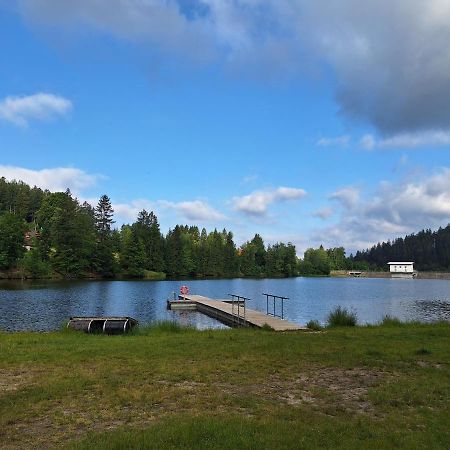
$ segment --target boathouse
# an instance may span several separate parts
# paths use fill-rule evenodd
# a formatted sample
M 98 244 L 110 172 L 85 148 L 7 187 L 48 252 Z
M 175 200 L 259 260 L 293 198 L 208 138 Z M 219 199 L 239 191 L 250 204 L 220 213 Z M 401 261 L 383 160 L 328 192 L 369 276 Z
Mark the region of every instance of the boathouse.
M 406 278 L 404 277 L 410 278 L 415 276 L 414 267 L 414 262 L 389 262 L 388 264 L 390 269 L 391 277 L 396 278 Z

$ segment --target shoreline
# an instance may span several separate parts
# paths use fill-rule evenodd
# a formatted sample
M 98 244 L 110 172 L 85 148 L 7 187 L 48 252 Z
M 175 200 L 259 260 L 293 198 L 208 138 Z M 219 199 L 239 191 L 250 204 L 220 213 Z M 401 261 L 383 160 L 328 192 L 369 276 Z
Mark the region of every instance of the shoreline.
M 66 278 L 57 276 L 53 277 L 24 277 L 17 274 L 7 274 L 0 272 L 0 282 L 33 282 L 37 281 L 50 282 L 96 281 L 180 281 L 201 281 L 224 280 L 242 279 L 255 280 L 271 279 L 308 278 L 366 278 L 391 279 L 391 272 L 379 272 L 363 271 L 360 276 L 356 277 L 348 274 L 348 271 L 331 271 L 329 275 L 301 275 L 289 277 L 274 276 L 254 277 L 239 276 L 233 277 L 184 277 L 180 278 L 160 277 L 120 277 L 105 278 L 98 276 L 93 276 Z M 415 279 L 444 280 L 450 280 L 450 272 L 417 272 Z
M 345 270 L 343 271 L 331 271 L 330 277 L 337 278 L 376 278 L 391 279 L 391 273 L 389 272 L 362 271 L 360 277 L 355 277 L 347 273 L 349 272 Z M 421 272 L 417 272 L 416 279 L 425 279 L 446 280 L 450 280 L 450 272 L 434 272 L 425 271 Z

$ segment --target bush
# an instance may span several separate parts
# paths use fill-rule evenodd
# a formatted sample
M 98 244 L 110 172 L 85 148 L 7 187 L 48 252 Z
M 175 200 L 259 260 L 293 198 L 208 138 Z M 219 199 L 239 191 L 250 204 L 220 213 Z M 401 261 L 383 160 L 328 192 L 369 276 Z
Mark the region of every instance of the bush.
M 322 326 L 320 324 L 317 320 L 311 320 L 306 324 L 307 328 L 313 331 L 320 331 L 322 330 Z
M 356 326 L 357 320 L 357 316 L 355 312 L 352 312 L 339 306 L 330 312 L 327 319 L 327 323 L 329 327 L 350 326 Z
M 51 269 L 49 261 L 44 261 L 39 250 L 34 248 L 29 251 L 25 253 L 21 261 L 21 266 L 25 277 L 38 278 L 45 278 L 51 276 Z

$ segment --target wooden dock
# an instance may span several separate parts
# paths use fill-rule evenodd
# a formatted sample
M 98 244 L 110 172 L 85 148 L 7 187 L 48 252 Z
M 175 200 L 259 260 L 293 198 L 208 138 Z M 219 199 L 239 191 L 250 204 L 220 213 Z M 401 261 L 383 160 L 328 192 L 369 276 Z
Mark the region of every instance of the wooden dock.
M 198 295 L 186 295 L 180 296 L 179 300 L 168 300 L 168 308 L 175 310 L 185 309 L 188 310 L 196 310 L 231 326 L 262 327 L 267 326 L 271 327 L 274 331 L 295 331 L 299 330 L 308 331 L 308 329 L 297 324 L 283 320 L 281 318 L 268 315 L 256 310 L 245 308 L 245 318 L 244 313 L 243 301 L 239 302 L 239 318 L 238 315 L 238 301 L 233 304 L 231 300 L 218 300 Z

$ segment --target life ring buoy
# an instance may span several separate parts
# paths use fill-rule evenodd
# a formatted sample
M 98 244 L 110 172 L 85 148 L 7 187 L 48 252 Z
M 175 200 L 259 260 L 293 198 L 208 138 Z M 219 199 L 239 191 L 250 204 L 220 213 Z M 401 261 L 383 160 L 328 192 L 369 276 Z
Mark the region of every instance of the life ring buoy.
M 181 295 L 187 295 L 189 294 L 189 290 L 188 286 L 184 285 L 182 287 L 181 285 L 180 291 Z

